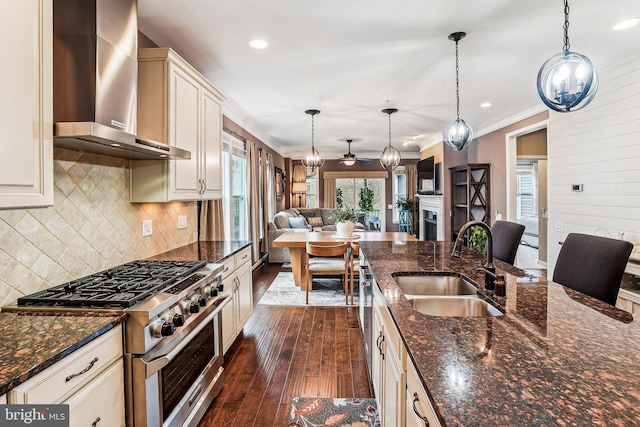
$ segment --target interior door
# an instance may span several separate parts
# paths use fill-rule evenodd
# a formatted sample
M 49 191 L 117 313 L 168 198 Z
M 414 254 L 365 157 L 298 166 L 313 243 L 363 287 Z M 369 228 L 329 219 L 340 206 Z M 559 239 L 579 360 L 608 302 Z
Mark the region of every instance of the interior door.
M 538 254 L 538 260 L 545 263 L 547 262 L 547 247 L 548 221 L 547 188 L 547 159 L 543 160 L 538 160 L 538 215 L 539 221 L 538 239 L 539 243 Z

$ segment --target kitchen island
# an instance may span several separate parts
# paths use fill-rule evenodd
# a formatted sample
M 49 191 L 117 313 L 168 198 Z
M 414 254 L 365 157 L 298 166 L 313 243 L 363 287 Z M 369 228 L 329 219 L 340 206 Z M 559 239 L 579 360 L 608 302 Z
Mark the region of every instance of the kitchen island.
M 452 242 L 419 241 L 397 245 L 392 242 L 362 242 L 361 249 L 407 351 L 407 363 L 414 366 L 442 426 L 568 426 L 604 425 L 627 426 L 638 425 L 640 418 L 640 327 L 630 314 L 540 277 L 529 282 L 517 283 L 523 271 L 495 260 L 498 274 L 504 274 L 507 282 L 507 298 L 495 297 L 483 289 L 484 273 L 474 270 L 484 264 L 485 256 L 465 247 L 462 258 L 451 257 Z M 449 317 L 429 316 L 415 311 L 394 280 L 394 275 L 405 272 L 457 272 L 477 285 L 481 296 L 504 312 L 505 316 L 485 317 Z

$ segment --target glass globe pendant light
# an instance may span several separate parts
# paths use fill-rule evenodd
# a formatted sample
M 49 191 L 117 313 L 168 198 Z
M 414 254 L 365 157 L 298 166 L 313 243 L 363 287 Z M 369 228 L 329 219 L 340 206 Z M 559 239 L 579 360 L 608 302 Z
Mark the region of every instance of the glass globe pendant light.
M 456 93 L 457 119 L 447 126 L 444 132 L 444 142 L 456 150 L 459 151 L 469 145 L 473 138 L 473 129 L 462 119 L 460 119 L 460 108 L 459 85 L 459 69 L 458 46 L 458 42 L 467 35 L 465 32 L 456 32 L 448 36 L 449 40 L 455 41 L 456 49 Z
M 302 164 L 308 169 L 312 171 L 319 169 L 323 166 L 325 161 L 319 152 L 315 149 L 314 142 L 314 116 L 320 113 L 320 110 L 311 109 L 304 112 L 312 116 L 312 128 L 311 149 L 306 151 L 302 159 Z
M 537 78 L 537 90 L 543 102 L 550 108 L 559 112 L 568 112 L 580 109 L 589 104 L 596 94 L 598 86 L 598 77 L 591 62 L 586 56 L 569 50 L 570 46 L 568 33 L 569 23 L 569 11 L 568 0 L 564 0 L 564 7 L 565 18 L 564 25 L 564 41 L 563 52 L 555 55 L 546 61 L 540 69 Z
M 383 167 L 391 173 L 399 164 L 401 159 L 401 155 L 397 149 L 391 145 L 391 115 L 399 110 L 393 108 L 389 108 L 387 109 L 383 109 L 382 112 L 389 115 L 389 142 L 387 147 L 383 151 L 381 155 L 380 162 Z

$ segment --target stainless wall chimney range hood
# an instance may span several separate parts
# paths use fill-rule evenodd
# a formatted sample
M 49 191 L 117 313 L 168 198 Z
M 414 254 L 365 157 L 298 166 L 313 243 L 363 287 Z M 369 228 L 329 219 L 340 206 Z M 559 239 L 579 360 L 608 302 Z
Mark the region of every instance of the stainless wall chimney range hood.
M 54 88 L 53 92 L 54 106 L 54 146 L 92 153 L 137 160 L 170 158 L 177 159 L 190 159 L 191 152 L 159 142 L 137 136 L 137 54 L 138 38 L 137 0 L 54 0 Z

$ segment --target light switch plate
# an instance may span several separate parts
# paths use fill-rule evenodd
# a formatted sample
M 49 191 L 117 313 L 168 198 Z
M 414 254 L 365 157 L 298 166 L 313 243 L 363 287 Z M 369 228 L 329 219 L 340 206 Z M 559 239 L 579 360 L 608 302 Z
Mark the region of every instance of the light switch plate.
M 143 237 L 152 235 L 152 220 L 143 220 L 142 223 L 142 235 Z
M 187 216 L 185 215 L 179 215 L 178 218 L 178 229 L 183 229 L 187 228 Z

